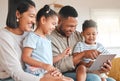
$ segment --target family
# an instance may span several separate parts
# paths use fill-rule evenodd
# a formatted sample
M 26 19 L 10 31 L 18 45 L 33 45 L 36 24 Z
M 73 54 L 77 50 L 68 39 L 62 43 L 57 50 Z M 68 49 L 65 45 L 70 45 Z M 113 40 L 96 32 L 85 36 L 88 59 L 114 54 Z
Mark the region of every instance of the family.
M 46 5 L 37 12 L 36 13 L 36 8 L 35 3 L 31 0 L 9 0 L 8 6 L 8 12 L 6 21 L 6 25 L 4 28 L 0 29 L 0 35 L 1 33 L 0 40 L 0 81 L 116 81 L 116 80 L 106 75 L 111 69 L 112 66 L 111 61 L 108 60 L 106 63 L 105 62 L 101 68 L 101 69 L 93 71 L 88 71 L 88 69 L 91 65 L 93 62 L 92 60 L 96 59 L 98 55 L 102 53 L 109 54 L 109 52 L 105 49 L 103 45 L 95 41 L 98 33 L 97 28 L 97 24 L 95 21 L 91 20 L 85 20 L 82 25 L 82 32 L 77 31 L 76 29 L 78 22 L 78 14 L 75 8 L 71 6 L 68 5 L 61 8 L 58 14 L 53 10 L 51 9 L 49 5 Z

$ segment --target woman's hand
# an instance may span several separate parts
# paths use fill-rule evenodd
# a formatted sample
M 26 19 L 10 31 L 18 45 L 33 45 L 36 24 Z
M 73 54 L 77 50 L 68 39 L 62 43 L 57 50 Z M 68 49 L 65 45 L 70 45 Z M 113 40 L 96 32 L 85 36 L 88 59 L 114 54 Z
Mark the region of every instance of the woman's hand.
M 56 77 L 52 76 L 50 72 L 48 72 L 45 74 L 44 75 L 40 80 L 41 81 L 64 81 L 62 78 L 58 77 Z
M 49 72 L 52 76 L 56 76 L 61 77 L 62 75 L 62 74 L 58 69 L 53 66 L 49 64 L 44 64 L 43 68 L 47 71 L 48 74 Z
M 61 77 L 62 75 L 62 74 L 57 68 L 54 70 L 50 72 L 52 73 L 49 73 L 53 76 L 56 76 Z
M 49 72 L 45 74 L 44 75 L 40 80 L 41 81 L 75 81 L 73 79 L 68 77 L 62 76 L 60 77 L 56 76 L 52 76 L 50 72 Z

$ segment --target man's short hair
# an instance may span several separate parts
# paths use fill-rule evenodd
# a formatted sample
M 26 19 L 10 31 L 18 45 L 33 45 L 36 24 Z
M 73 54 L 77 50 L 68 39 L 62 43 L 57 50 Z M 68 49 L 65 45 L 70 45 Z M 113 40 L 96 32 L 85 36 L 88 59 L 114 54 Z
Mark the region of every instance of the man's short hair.
M 77 13 L 76 9 L 71 6 L 65 6 L 61 8 L 59 12 L 59 15 L 65 18 L 72 17 L 78 17 L 78 13 Z

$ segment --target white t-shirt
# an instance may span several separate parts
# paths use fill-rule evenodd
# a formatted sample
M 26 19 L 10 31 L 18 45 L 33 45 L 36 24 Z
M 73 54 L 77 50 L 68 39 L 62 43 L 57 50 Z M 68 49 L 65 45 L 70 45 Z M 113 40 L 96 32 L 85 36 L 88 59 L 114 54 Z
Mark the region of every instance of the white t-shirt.
M 0 79 L 10 77 L 10 76 L 16 81 L 40 81 L 40 77 L 36 76 L 33 75 L 28 73 L 24 72 L 23 68 L 23 64 L 21 60 L 22 48 L 22 41 L 27 34 L 27 33 L 22 34 L 24 35 L 17 35 L 12 33 L 5 29 L 0 29 L 0 36 L 1 34 L 0 39 Z
M 96 50 L 100 52 L 102 54 L 108 54 L 110 53 L 106 50 L 108 49 L 105 49 L 103 45 L 101 43 L 95 42 L 97 43 L 93 45 L 89 45 L 84 42 L 78 42 L 75 47 L 73 52 L 75 53 L 76 52 L 82 52 L 86 50 Z M 83 58 L 83 61 L 87 63 L 90 63 L 88 62 L 92 59 L 87 58 Z
M 95 50 L 93 49 L 97 50 L 103 54 L 108 54 L 110 53 L 106 50 L 108 49 L 104 49 L 106 48 L 100 43 L 96 42 L 97 43 L 93 45 L 89 45 L 84 42 L 78 42 L 75 47 L 73 52 L 75 53 L 76 52 L 81 52 L 85 50 Z

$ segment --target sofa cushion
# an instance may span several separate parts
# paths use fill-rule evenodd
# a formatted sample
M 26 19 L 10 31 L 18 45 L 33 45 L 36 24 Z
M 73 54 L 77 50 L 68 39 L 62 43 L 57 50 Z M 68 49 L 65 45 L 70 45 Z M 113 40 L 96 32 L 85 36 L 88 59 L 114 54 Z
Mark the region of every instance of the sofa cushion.
M 113 77 L 115 79 L 117 80 L 115 81 L 120 81 L 120 57 L 116 57 L 118 58 L 114 58 L 112 61 L 112 67 L 110 72 L 108 76 Z

